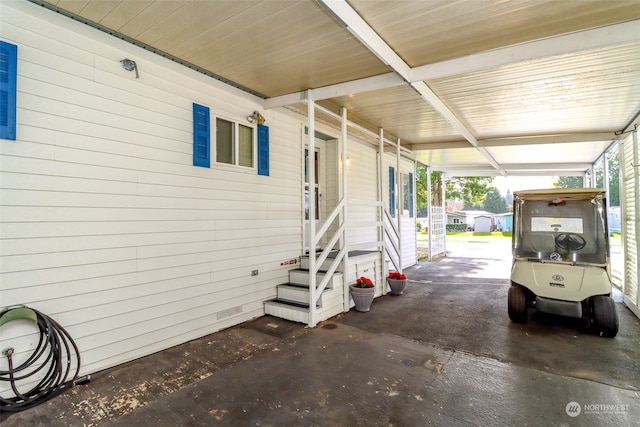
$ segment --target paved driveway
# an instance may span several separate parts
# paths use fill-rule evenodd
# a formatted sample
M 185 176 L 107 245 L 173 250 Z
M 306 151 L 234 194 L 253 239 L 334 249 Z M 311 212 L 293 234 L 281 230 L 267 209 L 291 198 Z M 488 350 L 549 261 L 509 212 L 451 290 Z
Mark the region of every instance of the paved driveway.
M 3 420 L 5 426 L 328 426 L 526 426 L 637 426 L 640 415 L 640 321 L 621 304 L 617 304 L 621 322 L 620 334 L 612 340 L 591 335 L 574 321 L 532 314 L 526 324 L 510 323 L 506 306 L 509 260 L 497 255 L 502 252 L 453 247 L 449 256 L 437 262 L 419 264 L 405 271 L 410 280 L 403 296 L 384 296 L 375 300 L 369 313 L 347 312 L 311 328 L 267 316 L 94 375 L 93 382 L 72 389 L 49 402 Z M 477 253 L 475 258 L 455 256 L 465 251 Z

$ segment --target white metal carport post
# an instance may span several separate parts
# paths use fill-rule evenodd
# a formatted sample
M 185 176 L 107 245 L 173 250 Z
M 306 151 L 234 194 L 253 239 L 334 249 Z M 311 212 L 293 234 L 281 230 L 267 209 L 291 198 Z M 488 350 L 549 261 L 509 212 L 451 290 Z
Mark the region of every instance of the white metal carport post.
M 426 184 L 427 192 L 427 211 L 428 219 L 427 217 L 428 235 L 428 260 L 432 261 L 433 246 L 432 237 L 432 196 L 431 173 L 431 167 L 427 165 L 426 171 L 425 178 L 427 182 Z
M 385 219 L 386 221 L 385 209 L 383 199 L 383 166 L 384 144 L 384 132 L 383 128 L 379 128 L 378 160 L 378 196 L 379 208 L 378 208 L 380 224 L 378 228 L 378 240 L 380 243 L 381 255 L 381 265 L 383 265 L 383 277 L 387 277 L 388 271 L 386 260 L 387 254 L 385 246 Z M 383 285 L 383 293 L 386 293 L 386 285 Z
M 309 318 L 308 327 L 315 327 L 317 322 L 316 293 L 316 241 L 315 218 L 316 205 L 315 194 L 315 183 L 316 179 L 315 174 L 315 103 L 311 97 L 311 92 L 309 89 L 306 94 L 308 111 L 308 154 L 306 157 L 306 166 L 309 184 L 308 206 L 309 214 L 309 219 L 308 223 L 309 231 L 309 294 Z
M 446 256 L 447 252 L 446 243 L 447 232 L 446 228 L 447 224 L 446 208 L 446 195 L 445 174 L 442 172 L 440 181 L 441 191 L 440 190 L 441 196 L 441 205 L 443 218 L 442 220 L 444 224 L 444 234 L 442 238 L 443 240 L 443 256 L 447 257 Z
M 397 217 L 398 239 L 398 272 L 402 274 L 403 266 L 403 259 L 402 255 L 403 251 L 402 244 L 402 231 L 401 214 L 403 211 L 403 204 L 401 204 L 403 200 L 403 194 L 400 192 L 404 190 L 404 186 L 401 186 L 401 179 L 402 175 L 400 172 L 400 162 L 401 158 L 400 153 L 400 139 L 397 137 L 396 144 L 396 177 L 395 181 L 396 189 L 396 199 Z
M 609 154 L 609 148 L 606 149 L 603 155 L 603 180 L 604 188 L 606 192 L 607 202 L 607 208 L 609 208 L 611 204 L 610 201 L 610 197 L 609 174 L 609 168 L 608 164 Z M 607 220 L 608 222 L 608 217 Z
M 344 306 L 344 312 L 348 312 L 350 308 L 349 277 L 349 261 L 348 238 L 349 233 L 348 218 L 347 165 L 347 108 L 342 106 L 341 115 L 341 175 L 341 198 L 344 202 L 340 222 L 345 224 L 345 230 L 340 240 L 340 247 L 345 249 L 342 268 L 343 272 L 343 284 Z

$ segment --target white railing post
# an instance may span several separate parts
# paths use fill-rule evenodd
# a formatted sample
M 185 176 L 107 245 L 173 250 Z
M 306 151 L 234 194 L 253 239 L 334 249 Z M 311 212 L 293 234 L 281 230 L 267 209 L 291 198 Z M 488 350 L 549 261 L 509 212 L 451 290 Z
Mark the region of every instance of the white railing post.
M 316 278 L 317 274 L 316 257 L 316 252 L 315 213 L 316 209 L 315 190 L 315 183 L 316 179 L 315 174 L 315 103 L 311 96 L 311 92 L 309 89 L 306 94 L 307 98 L 308 122 L 308 142 L 307 171 L 309 186 L 308 206 L 309 212 L 309 223 L 308 221 L 310 239 L 309 244 L 309 294 L 310 298 L 309 305 L 309 319 L 308 326 L 313 327 L 317 324 L 316 291 Z

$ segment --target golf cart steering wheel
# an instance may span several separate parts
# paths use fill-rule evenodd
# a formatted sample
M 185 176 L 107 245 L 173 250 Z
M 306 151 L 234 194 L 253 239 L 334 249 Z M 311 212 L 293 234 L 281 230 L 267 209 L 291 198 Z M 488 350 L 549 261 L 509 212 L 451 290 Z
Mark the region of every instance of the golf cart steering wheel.
M 576 251 L 581 249 L 586 246 L 586 241 L 581 235 L 573 233 L 560 233 L 555 237 L 555 241 L 558 247 L 563 248 L 561 249 Z

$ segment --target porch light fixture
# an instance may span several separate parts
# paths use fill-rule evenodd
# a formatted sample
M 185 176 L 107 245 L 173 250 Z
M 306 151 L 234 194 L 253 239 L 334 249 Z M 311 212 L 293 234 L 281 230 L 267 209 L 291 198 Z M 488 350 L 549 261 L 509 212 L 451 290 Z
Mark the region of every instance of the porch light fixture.
M 139 78 L 139 75 L 136 62 L 127 58 L 124 59 L 120 61 L 122 64 L 124 69 L 128 71 L 135 71 L 136 77 L 137 78 Z
M 264 124 L 266 120 L 258 111 L 254 111 L 252 115 L 248 116 L 247 117 L 248 122 L 251 123 Z

